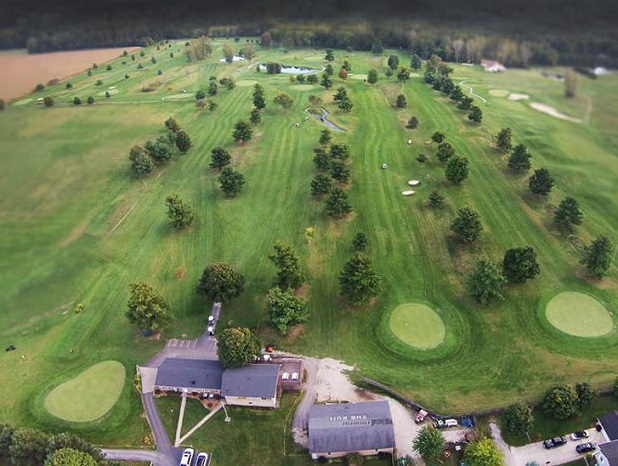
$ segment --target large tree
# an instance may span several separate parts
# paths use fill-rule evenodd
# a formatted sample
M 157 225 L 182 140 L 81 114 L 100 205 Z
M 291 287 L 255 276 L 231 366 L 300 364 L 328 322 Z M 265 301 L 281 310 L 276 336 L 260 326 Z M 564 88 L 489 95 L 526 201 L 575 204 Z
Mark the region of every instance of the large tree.
M 98 464 L 96 460 L 88 453 L 70 448 L 62 448 L 51 453 L 47 458 L 43 466 L 97 466 Z
M 179 229 L 189 226 L 194 221 L 195 217 L 193 209 L 189 204 L 182 200 L 178 194 L 173 193 L 166 197 L 166 204 L 170 223 L 174 228 Z
M 520 144 L 515 146 L 509 158 L 507 163 L 509 168 L 514 171 L 519 172 L 524 172 L 528 171 L 531 167 L 531 155 L 528 151 L 526 145 Z
M 133 146 L 130 151 L 129 155 L 129 159 L 131 163 L 131 170 L 134 175 L 138 177 L 143 177 L 148 175 L 154 170 L 155 166 L 153 161 L 151 157 L 148 153 L 143 147 L 139 146 Z
M 482 110 L 477 106 L 475 105 L 471 105 L 468 110 L 468 119 L 476 123 L 481 123 L 483 116 Z
M 339 282 L 342 296 L 355 305 L 359 305 L 367 303 L 372 298 L 378 295 L 381 290 L 381 277 L 374 267 L 370 258 L 364 254 L 358 253 L 345 264 L 339 278 Z
M 241 49 L 241 54 L 246 60 L 251 61 L 256 55 L 256 51 L 254 46 L 250 43 L 245 43 Z
M 329 216 L 334 217 L 342 217 L 351 212 L 352 208 L 348 200 L 348 196 L 346 192 L 342 189 L 338 187 L 333 187 L 330 194 L 326 202 L 326 211 Z
M 211 155 L 212 161 L 211 159 L 210 167 L 217 169 L 221 169 L 230 164 L 231 160 L 231 156 L 228 151 L 220 147 L 216 147 L 211 150 Z
M 232 44 L 227 43 L 222 45 L 222 53 L 224 58 L 227 63 L 232 63 L 235 53 L 234 48 Z
M 243 174 L 234 170 L 231 166 L 227 166 L 222 169 L 219 177 L 219 181 L 221 189 L 226 197 L 231 198 L 235 197 L 241 192 L 243 187 L 245 183 L 245 178 Z
M 465 461 L 468 466 L 505 466 L 505 462 L 503 454 L 492 438 L 483 438 L 482 439 L 471 441 L 466 447 L 464 457 Z
M 259 84 L 255 84 L 254 89 L 253 95 L 253 99 L 254 107 L 258 109 L 259 110 L 261 110 L 265 108 L 266 104 L 265 96 L 263 87 Z
M 599 279 L 606 275 L 611 265 L 614 246 L 608 237 L 602 235 L 597 238 L 589 245 L 584 246 L 582 256 L 579 261 L 586 269 L 587 274 L 592 277 Z
M 104 459 L 104 456 L 101 450 L 73 433 L 63 432 L 62 433 L 56 434 L 51 437 L 49 441 L 50 447 L 50 451 L 57 450 L 65 448 L 69 448 L 87 453 L 93 457 L 96 461 L 100 461 Z
M 499 266 L 490 260 L 484 258 L 476 261 L 473 271 L 467 278 L 466 283 L 469 292 L 481 305 L 486 305 L 495 300 L 504 300 L 504 296 L 502 291 L 506 280 L 501 271 Z
M 534 418 L 531 407 L 523 403 L 517 403 L 512 405 L 511 405 L 505 409 L 502 416 L 505 428 L 509 431 L 520 436 L 525 436 L 531 429 L 534 423 Z
M 289 245 L 282 241 L 278 241 L 274 246 L 274 253 L 268 257 L 278 269 L 277 276 L 274 283 L 279 287 L 283 289 L 291 288 L 296 289 L 300 287 L 304 280 L 304 274 L 300 265 L 300 259 L 295 250 Z
M 397 75 L 397 79 L 401 82 L 406 82 L 410 77 L 410 72 L 408 68 L 402 67 L 399 71 Z
M 147 141 L 144 146 L 145 149 L 152 158 L 155 163 L 163 164 L 172 158 L 173 153 L 171 144 L 169 138 L 162 136 L 153 141 Z
M 284 92 L 278 92 L 274 98 L 273 101 L 274 104 L 279 105 L 285 110 L 288 110 L 293 107 L 294 103 L 294 101 L 290 95 Z
M 420 56 L 415 53 L 411 57 L 410 67 L 414 70 L 417 71 L 421 68 L 422 64 L 422 60 Z
M 200 36 L 200 37 L 191 41 L 189 46 L 186 49 L 186 54 L 189 61 L 199 60 L 203 60 L 209 56 L 212 52 L 212 47 L 209 42 L 209 39 L 205 36 Z
M 378 79 L 378 71 L 375 69 L 370 69 L 368 72 L 367 77 L 367 81 L 368 83 L 373 85 L 377 83 Z
M 243 120 L 240 120 L 235 124 L 232 136 L 235 142 L 241 141 L 242 143 L 246 142 L 250 140 L 252 136 L 252 128 L 250 124 Z
M 440 142 L 437 149 L 436 156 L 438 160 L 444 163 L 445 162 L 454 155 L 455 155 L 455 151 L 451 144 L 445 141 L 444 142 L 442 137 L 442 142 Z M 443 136 L 442 133 L 436 132 L 432 137 L 433 138 L 435 135 L 438 140 L 441 136 Z
M 407 102 L 406 98 L 404 94 L 399 94 L 396 99 L 396 107 L 399 108 L 403 108 L 407 107 Z
M 505 151 L 510 151 L 512 148 L 512 133 L 511 128 L 505 127 L 500 130 L 495 137 L 496 145 L 500 150 Z
M 585 382 L 575 384 L 575 388 L 578 398 L 578 405 L 579 409 L 583 409 L 589 407 L 596 395 L 596 392 L 589 383 Z
M 307 304 L 305 300 L 294 295 L 292 289 L 282 290 L 279 286 L 269 290 L 267 296 L 267 308 L 270 318 L 271 324 L 283 334 L 286 334 L 289 327 L 298 324 L 307 322 L 309 316 L 307 308 Z
M 387 62 L 388 67 L 393 70 L 397 69 L 399 66 L 399 60 L 398 56 L 394 55 L 390 55 Z
M 440 144 L 444 141 L 446 136 L 442 132 L 438 131 L 437 131 L 433 133 L 431 137 L 432 141 L 436 142 L 436 143 Z
M 9 449 L 12 443 L 12 436 L 16 428 L 8 424 L 0 424 L 0 458 L 9 458 Z
M 180 130 L 175 133 L 175 142 L 176 146 L 180 152 L 184 154 L 189 151 L 192 146 L 192 142 L 188 134 L 184 130 Z
M 475 211 L 469 208 L 460 208 L 457 213 L 457 217 L 450 223 L 450 229 L 455 235 L 460 242 L 467 243 L 471 243 L 479 237 L 483 229 L 483 226 L 480 220 L 480 215 Z
M 141 330 L 158 330 L 170 323 L 172 319 L 169 307 L 159 292 L 145 282 L 137 282 L 129 284 L 130 297 L 127 304 L 128 308 L 126 315 L 130 322 L 136 325 Z
M 533 248 L 528 246 L 529 247 L 513 248 L 508 250 L 505 254 L 502 265 L 503 274 L 509 283 L 524 283 L 527 279 L 531 279 L 540 273 L 540 268 L 536 258 L 536 254 Z
M 442 453 L 445 446 L 445 440 L 441 432 L 437 429 L 426 424 L 419 432 L 413 440 L 412 447 L 416 451 L 427 461 L 437 459 Z
M 583 214 L 580 209 L 578 202 L 573 197 L 566 197 L 559 204 L 554 213 L 554 223 L 561 229 L 568 232 L 572 231 L 573 225 L 580 225 L 583 221 Z
M 331 177 L 339 182 L 344 184 L 348 182 L 351 174 L 349 167 L 341 160 L 335 159 L 331 160 L 330 167 L 330 173 Z
M 329 193 L 332 188 L 332 180 L 329 176 L 319 173 L 315 177 L 311 182 L 311 195 L 314 197 L 321 197 Z
M 447 180 L 454 184 L 458 184 L 465 180 L 468 176 L 469 171 L 468 168 L 468 158 L 461 156 L 453 156 L 446 162 L 445 169 L 445 176 Z
M 332 139 L 332 135 L 331 131 L 327 128 L 326 128 L 321 131 L 320 136 L 319 143 L 324 146 L 328 144 Z
M 529 190 L 532 194 L 540 196 L 545 196 L 550 193 L 554 184 L 554 179 L 546 168 L 541 168 L 534 171 L 533 175 L 529 179 Z
M 199 281 L 197 288 L 197 294 L 207 297 L 216 302 L 225 302 L 237 297 L 241 294 L 244 289 L 245 279 L 232 265 L 222 262 L 214 262 L 206 267 Z
M 9 448 L 9 457 L 4 459 L 9 459 L 12 466 L 41 466 L 44 462 L 48 453 L 49 441 L 47 434 L 35 428 L 18 428 L 13 433 L 11 440 L 11 444 Z
M 227 328 L 220 333 L 217 344 L 217 351 L 218 359 L 225 368 L 231 368 L 240 367 L 254 362 L 256 357 L 260 354 L 261 348 L 260 342 L 253 332 L 247 328 Z
M 542 408 L 547 415 L 559 420 L 564 420 L 573 417 L 578 411 L 579 400 L 578 395 L 574 387 L 570 385 L 557 385 L 550 387 L 546 392 L 542 404 Z

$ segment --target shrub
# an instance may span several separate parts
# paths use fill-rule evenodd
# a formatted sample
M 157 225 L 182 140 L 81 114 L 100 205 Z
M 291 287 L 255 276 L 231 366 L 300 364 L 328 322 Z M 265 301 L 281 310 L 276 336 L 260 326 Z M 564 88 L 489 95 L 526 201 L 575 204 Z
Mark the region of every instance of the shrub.
M 73 104 L 76 105 L 81 105 L 82 102 L 81 101 L 80 97 L 76 96 L 73 99 Z

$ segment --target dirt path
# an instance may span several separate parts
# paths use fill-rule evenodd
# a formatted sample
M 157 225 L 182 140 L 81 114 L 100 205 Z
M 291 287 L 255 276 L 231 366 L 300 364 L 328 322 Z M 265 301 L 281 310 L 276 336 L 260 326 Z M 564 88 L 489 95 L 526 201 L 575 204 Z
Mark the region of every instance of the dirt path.
M 466 85 L 464 80 L 461 80 L 459 84 L 464 87 L 468 88 L 470 95 L 477 98 L 483 102 L 484 103 L 488 102 L 487 101 L 486 99 L 481 96 L 477 94 L 475 94 L 473 88 L 469 85 L 467 83 Z

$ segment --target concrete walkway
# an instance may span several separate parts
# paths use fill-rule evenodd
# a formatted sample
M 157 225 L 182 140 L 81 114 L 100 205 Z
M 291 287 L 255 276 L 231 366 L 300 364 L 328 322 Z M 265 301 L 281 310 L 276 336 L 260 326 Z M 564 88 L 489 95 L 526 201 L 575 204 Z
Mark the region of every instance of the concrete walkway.
M 506 466 L 516 466 L 515 461 L 510 448 L 503 439 L 500 428 L 494 421 L 489 423 L 491 434 L 495 441 L 497 445 L 503 453 L 504 458 Z

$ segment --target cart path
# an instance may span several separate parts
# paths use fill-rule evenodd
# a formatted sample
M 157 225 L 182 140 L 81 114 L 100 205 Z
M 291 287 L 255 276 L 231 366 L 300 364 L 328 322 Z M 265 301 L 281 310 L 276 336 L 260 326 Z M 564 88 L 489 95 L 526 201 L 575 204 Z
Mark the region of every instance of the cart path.
M 486 99 L 479 95 L 474 93 L 474 89 L 469 85 L 467 83 L 466 85 L 464 80 L 461 80 L 459 84 L 464 87 L 468 88 L 470 95 L 477 98 L 483 102 L 484 103 L 488 102 L 487 101 Z

